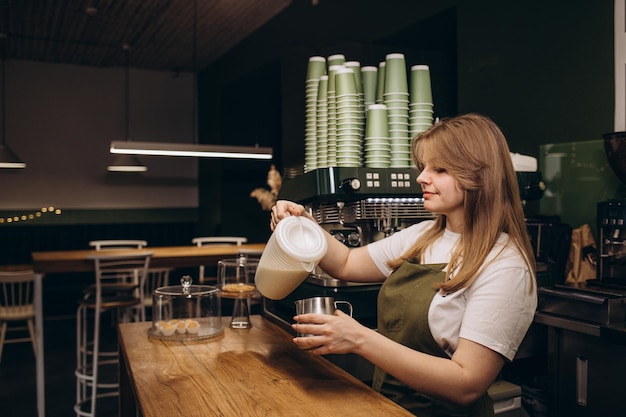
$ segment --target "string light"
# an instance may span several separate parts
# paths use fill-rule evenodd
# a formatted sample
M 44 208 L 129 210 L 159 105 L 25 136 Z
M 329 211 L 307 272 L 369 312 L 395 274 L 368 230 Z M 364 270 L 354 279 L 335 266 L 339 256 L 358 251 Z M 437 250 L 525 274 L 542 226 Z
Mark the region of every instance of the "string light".
M 11 216 L 5 217 L 0 217 L 0 224 L 9 224 L 34 220 L 41 218 L 43 214 L 50 215 L 50 214 L 57 215 L 61 215 L 63 210 L 51 206 L 49 207 L 43 207 L 37 212 Z

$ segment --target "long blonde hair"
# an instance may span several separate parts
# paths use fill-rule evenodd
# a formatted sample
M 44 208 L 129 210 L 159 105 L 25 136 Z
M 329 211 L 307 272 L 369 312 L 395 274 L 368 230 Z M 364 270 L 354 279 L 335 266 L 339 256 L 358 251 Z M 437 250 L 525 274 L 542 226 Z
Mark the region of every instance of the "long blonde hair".
M 457 182 L 458 186 L 464 193 L 464 221 L 460 239 L 452 253 L 445 282 L 436 286 L 447 292 L 453 292 L 471 285 L 485 263 L 488 256 L 503 232 L 508 234 L 509 240 L 519 251 L 528 265 L 534 285 L 535 267 L 533 251 L 528 235 L 516 176 L 505 137 L 497 125 L 489 118 L 476 114 L 468 114 L 441 121 L 415 138 L 412 145 L 413 157 L 418 168 L 422 169 L 427 159 L 428 164 L 444 168 Z M 446 215 L 439 215 L 430 229 L 400 258 L 389 263 L 392 268 L 396 268 L 408 258 L 421 259 L 429 246 L 443 234 L 446 226 Z

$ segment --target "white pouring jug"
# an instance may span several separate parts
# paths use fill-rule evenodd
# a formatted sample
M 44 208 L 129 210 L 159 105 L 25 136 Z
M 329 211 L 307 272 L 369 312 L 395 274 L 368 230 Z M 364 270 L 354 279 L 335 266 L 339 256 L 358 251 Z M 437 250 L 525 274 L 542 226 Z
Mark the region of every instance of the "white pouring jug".
M 326 253 L 327 249 L 327 239 L 324 231 L 316 222 L 301 216 L 290 216 L 280 221 L 268 241 L 259 261 L 255 276 L 255 283 L 259 292 L 268 299 L 278 300 L 284 298 L 306 279 Z

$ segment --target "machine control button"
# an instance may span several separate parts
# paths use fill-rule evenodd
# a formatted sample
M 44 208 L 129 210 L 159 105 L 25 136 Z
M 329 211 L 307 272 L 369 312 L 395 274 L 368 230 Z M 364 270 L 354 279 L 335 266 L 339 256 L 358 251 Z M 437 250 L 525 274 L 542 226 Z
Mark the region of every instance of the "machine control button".
M 398 186 L 398 185 L 397 181 L 391 181 L 391 187 L 393 188 L 397 188 Z
M 380 182 L 378 181 L 374 181 L 374 187 L 380 187 Z
M 390 176 L 390 177 L 392 180 L 396 180 L 397 179 L 397 175 L 395 173 L 391 173 Z
M 360 189 L 361 187 L 361 181 L 357 178 L 351 178 L 349 179 L 343 180 L 340 185 L 340 189 L 341 188 L 346 192 L 353 192 Z

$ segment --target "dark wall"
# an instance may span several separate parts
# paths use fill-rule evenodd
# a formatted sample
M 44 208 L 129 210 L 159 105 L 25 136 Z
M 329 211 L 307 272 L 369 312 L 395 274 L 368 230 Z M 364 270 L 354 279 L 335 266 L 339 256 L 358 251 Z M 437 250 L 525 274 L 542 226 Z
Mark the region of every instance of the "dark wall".
M 208 98 L 200 103 L 200 112 L 210 117 L 201 118 L 200 131 L 200 141 L 204 143 L 217 143 L 244 146 L 268 146 L 274 148 L 274 160 L 200 160 L 198 227 L 203 235 L 218 235 L 247 236 L 250 242 L 265 242 L 269 236 L 269 218 L 255 199 L 249 195 L 256 188 L 270 188 L 267 184 L 267 174 L 272 164 L 278 164 L 281 159 L 281 121 L 280 72 L 277 60 L 228 83 L 220 82 L 223 77 L 210 72 L 202 79 L 201 88 L 208 94 Z M 213 125 L 210 120 L 217 120 Z
M 268 62 L 280 61 L 282 104 L 282 136 L 283 159 L 278 164 L 298 163 L 300 148 L 292 149 L 293 141 L 303 141 L 304 75 L 308 57 L 317 54 L 345 53 L 350 58 L 370 64 L 385 57 L 382 53 L 402 49 L 409 51 L 424 51 L 441 56 L 444 68 L 433 68 L 433 79 L 444 78 L 444 87 L 454 89 L 456 97 L 449 101 L 448 90 L 435 100 L 436 110 L 442 117 L 454 113 L 479 112 L 493 117 L 502 127 L 514 151 L 538 156 L 539 144 L 592 139 L 612 129 L 614 101 L 613 70 L 613 0 L 597 0 L 505 2 L 492 0 L 434 2 L 406 0 L 387 3 L 384 8 L 372 9 L 370 1 L 356 2 L 346 1 L 322 2 L 316 9 L 297 1 L 213 66 L 212 70 L 225 86 L 245 72 L 254 72 Z M 344 9 L 353 2 L 356 11 L 351 13 Z M 440 88 L 434 88 L 434 94 L 441 94 Z M 300 130 L 299 137 L 291 133 Z M 341 28 L 335 24 L 341 19 Z
M 504 2 L 497 0 L 451 1 L 389 1 L 383 6 L 377 1 L 322 1 L 315 8 L 308 2 L 296 2 L 203 73 L 201 79 L 207 90 L 202 92 L 200 107 L 206 118 L 200 134 L 208 143 L 221 143 L 227 140 L 244 141 L 243 137 L 227 136 L 225 122 L 237 116 L 238 109 L 222 107 L 224 95 L 248 79 L 265 78 L 264 88 L 271 93 L 272 101 L 263 100 L 264 106 L 257 106 L 254 111 L 264 115 L 262 122 L 281 129 L 275 136 L 268 134 L 259 137 L 259 143 L 279 150 L 273 162 L 280 168 L 301 164 L 304 154 L 304 85 L 306 64 L 310 56 L 343 53 L 350 59 L 374 65 L 388 52 L 406 52 L 410 64 L 426 59 L 431 65 L 436 116 L 450 116 L 458 113 L 477 112 L 490 116 L 499 124 L 507 137 L 512 151 L 539 157 L 539 145 L 601 138 L 602 133 L 612 131 L 614 106 L 613 49 L 613 0 L 595 0 Z M 214 164 L 210 167 L 201 167 L 200 198 L 201 211 L 212 217 L 206 226 L 217 232 L 236 226 L 225 222 L 227 216 L 237 222 L 237 229 L 253 231 L 260 236 L 267 232 L 267 217 L 250 215 L 251 208 L 218 199 L 230 194 L 219 191 L 220 184 L 227 184 L 223 170 Z M 262 186 L 265 178 L 256 178 Z
M 429 6 L 422 9 L 426 16 L 435 16 L 422 26 L 412 25 L 422 17 L 412 14 L 414 3 L 405 1 L 392 1 L 379 13 L 380 4 L 375 2 L 322 2 L 315 8 L 305 2 L 296 2 L 288 9 L 200 75 L 199 109 L 201 114 L 199 130 L 201 142 L 240 145 L 258 144 L 275 148 L 272 163 L 282 173 L 284 168 L 302 165 L 304 154 L 304 92 L 306 65 L 310 56 L 344 53 L 349 60 L 358 60 L 364 65 L 377 65 L 391 52 L 405 52 L 410 64 L 432 64 L 436 72 L 433 81 L 438 87 L 434 93 L 446 114 L 456 113 L 456 26 L 454 9 L 445 8 L 445 2 L 440 2 L 435 11 L 445 10 L 439 15 Z M 248 194 L 256 187 L 266 187 L 266 177 L 271 163 L 243 161 L 200 161 L 199 188 L 199 228 L 206 234 L 244 234 L 254 241 L 266 241 L 270 233 L 268 225 L 269 216 Z M 402 27 L 408 30 L 398 36 Z
M 540 144 L 601 139 L 601 134 L 613 131 L 614 103 L 614 81 L 613 0 L 596 0 L 503 2 L 496 0 L 458 2 L 459 54 L 458 66 L 459 84 L 459 112 L 479 111 L 493 117 L 503 130 L 514 151 L 538 156 Z
M 35 219 L 8 223 L 6 219 L 11 217 L 32 214 L 31 212 L 0 212 L 0 220 L 2 224 L 0 231 L 0 265 L 9 264 L 27 264 L 31 262 L 31 252 L 88 249 L 90 241 L 109 239 L 133 239 L 146 240 L 149 246 L 163 246 L 192 245 L 191 239 L 198 235 L 196 209 L 143 209 L 139 210 L 63 210 L 60 215 L 45 213 Z

